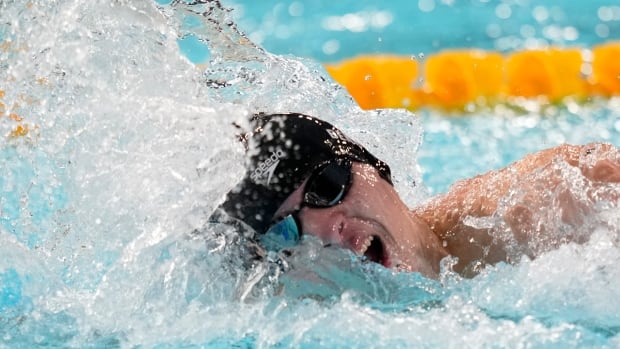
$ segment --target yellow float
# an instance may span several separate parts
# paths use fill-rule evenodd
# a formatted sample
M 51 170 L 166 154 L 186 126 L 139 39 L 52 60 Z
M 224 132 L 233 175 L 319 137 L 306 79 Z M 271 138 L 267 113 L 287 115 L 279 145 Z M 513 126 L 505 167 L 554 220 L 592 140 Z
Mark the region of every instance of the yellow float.
M 506 54 L 480 50 L 450 50 L 431 55 L 420 62 L 405 56 L 361 56 L 335 64 L 326 64 L 326 70 L 339 83 L 346 87 L 356 101 L 364 109 L 401 107 L 411 109 L 434 107 L 450 110 L 465 110 L 469 106 L 490 106 L 500 103 L 509 103 L 524 98 L 543 98 L 552 103 L 561 103 L 567 98 L 583 101 L 594 96 L 610 97 L 620 95 L 620 42 L 610 42 L 589 49 L 573 48 L 554 48 L 518 51 Z
M 326 66 L 327 71 L 341 84 L 345 86 L 361 107 L 365 109 L 370 109 L 386 107 L 418 107 L 410 104 L 418 101 L 410 95 L 415 89 L 415 84 L 418 73 L 416 61 L 397 56 L 383 55 L 380 56 L 361 56 L 338 65 L 330 65 Z M 392 83 L 396 81 L 400 83 Z
M 25 136 L 29 133 L 30 128 L 27 124 L 23 123 L 24 119 L 16 113 L 6 113 L 6 105 L 2 101 L 5 95 L 4 91 L 0 89 L 0 122 L 5 116 L 9 123 L 16 124 L 12 129 L 8 135 L 9 139 Z
M 620 43 L 611 43 L 593 48 L 592 74 L 591 78 L 592 90 L 594 93 L 606 96 L 620 95 Z

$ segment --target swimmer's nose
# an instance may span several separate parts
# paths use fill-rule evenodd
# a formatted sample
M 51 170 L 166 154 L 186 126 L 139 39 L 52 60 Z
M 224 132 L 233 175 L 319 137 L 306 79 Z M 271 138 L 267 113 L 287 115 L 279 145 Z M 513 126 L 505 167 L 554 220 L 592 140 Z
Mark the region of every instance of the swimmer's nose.
M 342 240 L 341 234 L 344 223 L 344 216 L 340 211 L 335 208 L 323 208 L 319 209 L 309 208 L 303 208 L 299 215 L 303 233 L 313 235 L 318 237 L 326 243 L 335 244 L 340 244 Z

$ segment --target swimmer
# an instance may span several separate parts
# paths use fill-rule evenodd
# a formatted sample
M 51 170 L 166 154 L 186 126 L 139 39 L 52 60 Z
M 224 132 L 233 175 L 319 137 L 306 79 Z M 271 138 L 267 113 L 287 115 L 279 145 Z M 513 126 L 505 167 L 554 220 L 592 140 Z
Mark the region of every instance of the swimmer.
M 538 197 L 537 186 L 528 181 L 528 176 L 557 161 L 563 161 L 578 170 L 593 183 L 620 183 L 620 159 L 615 148 L 607 144 L 592 144 L 584 146 L 564 145 L 532 154 L 502 169 L 457 182 L 448 192 L 431 198 L 420 206 L 411 209 L 403 202 L 393 186 L 389 166 L 329 123 L 307 115 L 291 114 L 257 115 L 253 119 L 254 130 L 242 137 L 247 149 L 248 159 L 246 176 L 228 195 L 221 208 L 230 217 L 256 231 L 265 248 L 278 249 L 293 245 L 305 234 L 317 236 L 327 245 L 337 245 L 393 270 L 419 272 L 428 277 L 437 278 L 441 260 L 448 256 L 458 257 L 453 269 L 465 276 L 474 276 L 482 266 L 511 260 L 502 239 L 494 239 L 492 228 L 476 228 L 464 221 L 469 217 L 488 217 L 496 213 L 500 199 L 506 197 L 516 178 L 524 179 L 523 192 L 533 198 L 526 204 L 514 206 L 502 213 L 502 217 L 527 255 L 535 254 L 526 248 L 535 235 L 531 229 L 532 215 L 545 201 Z M 568 223 L 579 218 L 579 214 L 571 215 L 571 210 L 577 210 L 580 203 L 567 195 L 558 213 Z M 561 176 L 549 170 L 547 185 L 561 187 Z M 609 199 L 617 205 L 620 195 L 617 191 Z M 597 158 L 607 152 L 616 152 L 616 157 Z M 581 237 L 574 235 L 573 240 L 581 242 Z

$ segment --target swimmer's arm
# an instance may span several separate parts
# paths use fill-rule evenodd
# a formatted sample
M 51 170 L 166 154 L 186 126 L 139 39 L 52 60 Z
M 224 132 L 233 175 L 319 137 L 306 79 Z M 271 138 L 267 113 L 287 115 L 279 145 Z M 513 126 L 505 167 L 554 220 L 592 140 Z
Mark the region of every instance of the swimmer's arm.
M 493 215 L 497 209 L 499 201 L 507 196 L 512 187 L 524 191 L 535 199 L 539 194 L 535 183 L 524 182 L 528 174 L 552 163 L 554 159 L 560 158 L 570 165 L 579 168 L 585 177 L 595 182 L 620 182 L 620 157 L 616 156 L 614 161 L 607 158 L 601 158 L 596 155 L 614 148 L 607 144 L 592 144 L 584 146 L 564 145 L 534 153 L 497 171 L 493 171 L 455 183 L 447 193 L 435 197 L 425 204 L 414 209 L 413 213 L 419 216 L 443 242 L 445 247 L 452 256 L 458 257 L 458 263 L 453 266 L 454 270 L 466 276 L 476 275 L 479 267 L 485 264 L 494 264 L 501 261 L 507 261 L 507 252 L 502 242 L 493 238 L 493 229 L 484 226 L 474 227 L 470 222 L 466 222 L 466 217 L 488 217 Z M 516 205 L 507 210 L 502 217 L 515 233 L 526 231 L 532 223 L 530 213 L 538 208 Z M 570 217 L 571 200 L 561 201 L 563 213 Z M 515 234 L 515 238 L 525 245 L 531 236 Z M 557 185 L 563 179 L 556 177 L 546 179 L 549 186 Z M 620 192 L 617 197 L 611 200 L 619 200 Z M 589 160 L 584 157 L 594 157 Z
M 515 182 L 536 170 L 551 163 L 555 159 L 559 157 L 572 166 L 578 167 L 586 178 L 599 182 L 620 182 L 620 163 L 607 159 L 596 161 L 590 167 L 580 163 L 580 158 L 587 156 L 596 149 L 597 153 L 604 152 L 614 149 L 613 145 L 601 143 L 595 143 L 581 146 L 567 144 L 530 154 L 502 169 L 488 172 L 469 179 L 462 180 L 454 184 L 447 193 L 439 195 L 414 210 L 416 214 L 425 220 L 439 237 L 451 232 L 458 223 L 467 216 L 480 217 L 490 216 L 496 211 L 499 200 L 507 195 L 508 191 Z

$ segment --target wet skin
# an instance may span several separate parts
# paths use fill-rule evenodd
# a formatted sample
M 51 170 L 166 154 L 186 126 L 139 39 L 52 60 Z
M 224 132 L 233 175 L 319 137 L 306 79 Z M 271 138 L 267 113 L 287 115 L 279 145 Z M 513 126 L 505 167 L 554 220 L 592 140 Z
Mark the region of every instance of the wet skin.
M 319 237 L 327 244 L 335 244 L 353 251 L 389 268 L 406 271 L 418 271 L 429 277 L 436 277 L 439 271 L 439 261 L 449 253 L 442 247 L 439 238 L 430 230 L 428 225 L 409 210 L 393 187 L 380 177 L 376 169 L 369 165 L 355 162 L 352 167 L 353 178 L 351 186 L 345 198 L 340 204 L 327 208 L 315 208 L 303 207 L 299 214 L 303 234 L 310 234 Z M 275 217 L 281 217 L 297 209 L 302 200 L 304 183 L 292 193 L 276 212 Z
M 329 208 L 302 208 L 299 215 L 303 233 L 317 236 L 327 244 L 336 244 L 394 270 L 417 271 L 428 277 L 437 278 L 441 259 L 449 255 L 458 257 L 458 263 L 452 268 L 465 276 L 474 276 L 482 266 L 508 260 L 504 247 L 494 239 L 490 229 L 476 229 L 463 223 L 466 217 L 484 217 L 492 215 L 497 209 L 499 200 L 516 188 L 537 199 L 539 187 L 528 182 L 518 180 L 561 161 L 580 170 L 583 176 L 592 182 L 594 186 L 620 182 L 620 156 L 615 148 L 608 144 L 595 143 L 582 146 L 564 145 L 531 154 L 501 170 L 493 171 L 455 183 L 447 193 L 435 196 L 412 210 L 407 207 L 393 187 L 381 178 L 373 167 L 367 164 L 353 163 L 353 181 L 348 193 L 342 203 Z M 531 223 L 531 214 L 548 203 L 535 201 L 528 207 L 516 205 L 505 212 L 503 218 L 514 232 L 527 232 Z M 281 217 L 296 210 L 302 202 L 304 183 L 289 196 L 276 212 L 275 217 Z M 555 171 L 548 171 L 545 178 L 535 177 L 546 186 L 555 187 L 567 182 Z M 568 197 L 562 201 L 564 218 L 569 224 L 573 216 L 571 210 L 583 209 Z M 615 202 L 620 201 L 620 190 L 611 191 L 605 200 Z M 524 233 L 518 239 L 525 245 L 532 236 Z

